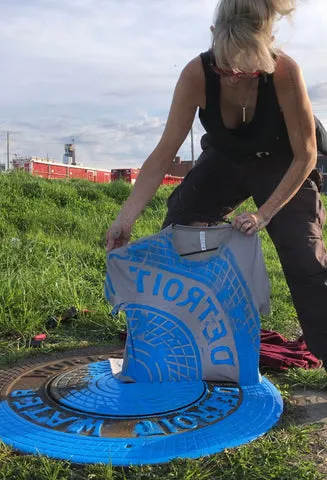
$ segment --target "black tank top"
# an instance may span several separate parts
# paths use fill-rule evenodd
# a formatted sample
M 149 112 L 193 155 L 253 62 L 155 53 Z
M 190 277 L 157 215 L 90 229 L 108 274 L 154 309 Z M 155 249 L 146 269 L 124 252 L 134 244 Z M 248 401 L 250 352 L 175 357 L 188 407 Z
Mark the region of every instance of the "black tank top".
M 234 129 L 226 128 L 222 119 L 220 103 L 220 76 L 211 69 L 210 50 L 200 55 L 205 75 L 206 87 L 206 109 L 199 109 L 199 118 L 209 137 L 208 141 L 218 152 L 224 154 L 233 161 L 242 162 L 277 154 L 292 158 L 293 154 L 289 139 L 284 117 L 281 111 L 276 94 L 273 79 L 273 74 L 261 74 L 259 78 L 257 104 L 253 119 L 249 123 Z

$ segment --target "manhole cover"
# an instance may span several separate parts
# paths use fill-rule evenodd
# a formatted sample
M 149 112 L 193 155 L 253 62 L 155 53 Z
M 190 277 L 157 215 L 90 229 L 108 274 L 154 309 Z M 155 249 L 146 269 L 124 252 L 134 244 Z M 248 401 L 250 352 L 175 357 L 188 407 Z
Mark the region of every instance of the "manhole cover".
M 0 371 L 0 440 L 23 452 L 47 455 L 54 458 L 69 460 L 78 463 L 110 463 L 114 465 L 144 464 L 165 462 L 177 457 L 194 458 L 220 451 L 225 448 L 238 445 L 261 435 L 275 422 L 280 414 L 280 406 L 274 404 L 274 387 L 265 379 L 259 387 L 241 387 L 235 384 L 194 381 L 157 383 L 122 383 L 115 376 L 120 371 L 122 352 L 104 349 L 100 354 L 82 350 L 77 352 L 54 357 L 47 356 L 18 367 Z M 270 415 L 266 418 L 262 412 L 267 409 Z

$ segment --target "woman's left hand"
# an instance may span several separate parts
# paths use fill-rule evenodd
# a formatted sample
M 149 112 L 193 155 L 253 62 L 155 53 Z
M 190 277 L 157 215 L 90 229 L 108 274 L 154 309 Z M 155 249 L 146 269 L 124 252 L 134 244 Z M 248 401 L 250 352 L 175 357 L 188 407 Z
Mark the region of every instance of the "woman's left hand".
M 247 212 L 243 212 L 243 213 L 233 218 L 232 223 L 232 227 L 248 236 L 253 234 L 263 229 L 269 223 L 270 219 L 266 220 L 260 212 L 253 213 Z

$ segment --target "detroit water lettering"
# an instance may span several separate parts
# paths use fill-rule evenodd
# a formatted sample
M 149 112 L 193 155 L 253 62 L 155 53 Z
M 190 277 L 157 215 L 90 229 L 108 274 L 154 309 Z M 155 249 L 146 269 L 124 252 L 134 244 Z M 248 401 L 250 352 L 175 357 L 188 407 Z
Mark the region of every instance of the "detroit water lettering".
M 142 420 L 136 425 L 134 431 L 137 437 L 147 437 L 182 433 L 187 431 L 205 427 L 210 424 L 215 423 L 223 419 L 237 409 L 241 400 L 239 388 L 233 387 L 225 387 L 215 386 L 212 392 L 199 404 L 193 405 L 181 412 L 168 415 L 157 420 Z
M 237 409 L 241 401 L 241 393 L 238 387 L 225 387 L 216 385 L 212 387 L 205 397 L 198 403 L 176 413 L 172 412 L 157 419 L 131 419 L 129 423 L 129 432 L 125 432 L 126 437 L 146 437 L 176 434 L 203 427 L 221 420 Z M 78 412 L 71 414 L 55 409 L 44 403 L 35 390 L 16 390 L 10 393 L 9 399 L 11 406 L 15 408 L 17 413 L 41 426 L 73 434 L 86 435 L 93 437 L 102 437 L 102 428 L 104 424 L 109 428 L 120 420 L 111 418 L 103 419 L 81 416 Z
M 161 297 L 165 300 L 172 303 L 181 308 L 187 308 L 188 312 L 196 314 L 199 322 L 204 325 L 202 332 L 204 338 L 208 346 L 213 346 L 214 343 L 219 341 L 228 335 L 226 326 L 212 297 L 199 287 L 186 288 L 182 280 L 178 278 L 172 278 L 170 273 L 169 279 L 165 278 L 164 273 L 157 273 L 134 266 L 130 266 L 130 272 L 135 274 L 135 281 L 137 293 L 141 294 L 144 293 L 151 294 L 155 297 Z M 220 345 L 212 348 L 210 356 L 213 365 L 230 365 L 235 366 L 234 355 L 230 348 L 225 345 Z
M 104 422 L 103 420 L 95 419 L 91 417 L 86 418 L 81 416 L 71 415 L 51 407 L 45 403 L 42 400 L 34 390 L 16 390 L 10 393 L 10 402 L 19 414 L 40 425 L 55 429 L 61 427 L 66 433 L 85 434 L 90 436 L 99 437 L 101 436 L 101 428 Z

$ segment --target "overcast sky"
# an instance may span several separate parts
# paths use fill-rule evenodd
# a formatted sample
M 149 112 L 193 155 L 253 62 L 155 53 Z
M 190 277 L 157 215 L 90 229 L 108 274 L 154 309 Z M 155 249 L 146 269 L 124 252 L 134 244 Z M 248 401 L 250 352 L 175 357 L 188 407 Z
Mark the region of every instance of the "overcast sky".
M 140 166 L 155 146 L 162 132 L 170 105 L 174 87 L 183 66 L 192 58 L 209 47 L 211 38 L 209 29 L 216 4 L 215 0 L 0 0 L 0 51 L 2 70 L 2 87 L 0 91 L 0 131 L 12 130 L 10 148 L 12 153 L 23 155 L 45 156 L 62 161 L 64 143 L 74 138 L 76 143 L 77 161 L 87 165 L 107 168 Z M 315 111 L 327 127 L 327 0 L 302 0 L 292 25 L 284 20 L 278 24 L 276 43 L 297 60 L 302 67 Z M 180 151 L 183 158 L 190 159 L 191 151 L 189 137 Z M 0 135 L 0 162 L 5 160 L 5 134 Z M 200 125 L 195 123 L 195 152 L 199 154 Z

